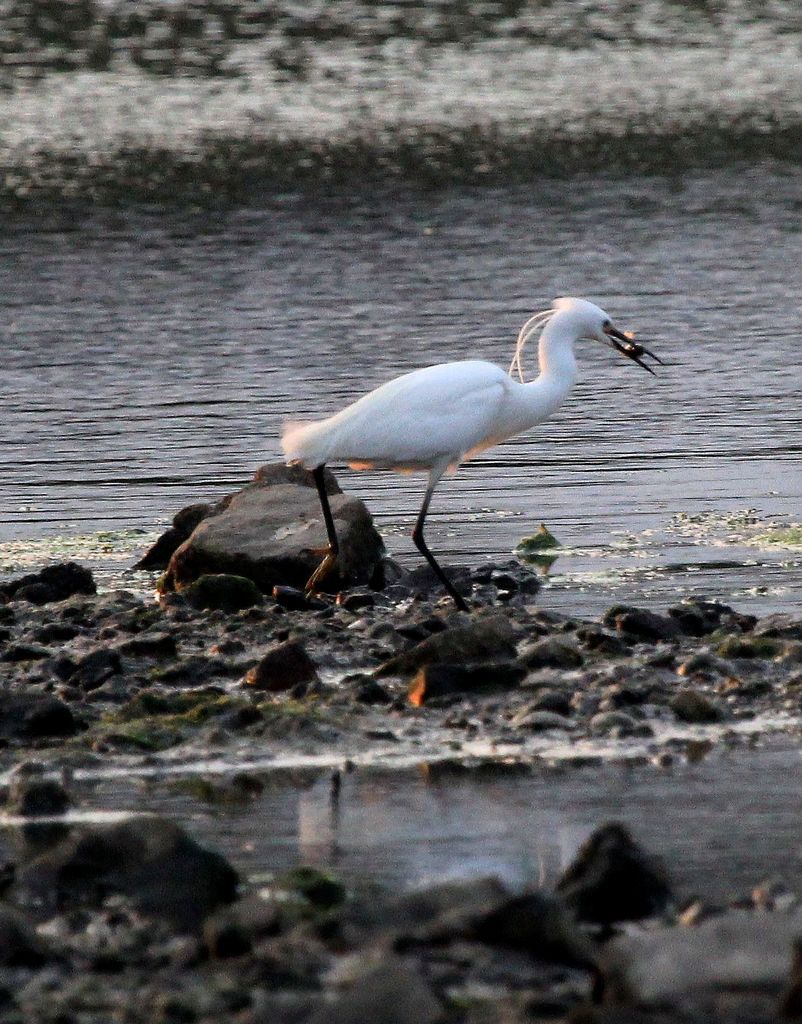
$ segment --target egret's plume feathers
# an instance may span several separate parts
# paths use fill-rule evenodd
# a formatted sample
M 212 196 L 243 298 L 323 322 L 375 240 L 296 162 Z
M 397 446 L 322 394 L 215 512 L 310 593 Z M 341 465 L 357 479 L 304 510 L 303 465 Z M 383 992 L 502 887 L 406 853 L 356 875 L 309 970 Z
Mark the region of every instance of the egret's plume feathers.
M 525 383 L 521 358 L 525 344 L 537 332 L 542 331 L 556 312 L 555 307 L 536 313 L 525 322 L 521 329 L 517 338 L 515 352 L 508 372 L 511 377 L 516 369 L 521 383 Z

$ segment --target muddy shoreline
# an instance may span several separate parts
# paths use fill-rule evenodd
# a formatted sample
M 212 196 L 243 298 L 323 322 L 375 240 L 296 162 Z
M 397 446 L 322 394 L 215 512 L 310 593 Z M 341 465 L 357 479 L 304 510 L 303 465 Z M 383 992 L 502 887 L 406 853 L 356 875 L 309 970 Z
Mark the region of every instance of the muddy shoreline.
M 616 916 L 637 881 L 605 882 L 611 925 L 577 924 L 561 898 L 528 886 L 487 890 L 486 882 L 466 880 L 416 897 L 385 891 L 369 914 L 364 901 L 370 878 L 351 890 L 320 868 L 299 877 L 266 862 L 242 871 L 235 849 L 222 851 L 240 878 L 236 904 L 225 886 L 190 925 L 181 916 L 184 896 L 170 895 L 163 914 L 137 880 L 137 858 L 163 857 L 172 886 L 174 848 L 220 880 L 212 856 L 152 818 L 81 817 L 81 779 L 119 767 L 121 778 L 178 773 L 186 806 L 248 807 L 280 771 L 314 773 L 336 805 L 349 773 L 365 767 L 426 765 L 437 773 L 563 764 L 565 771 L 628 756 L 656 773 L 717 748 L 753 747 L 770 732 L 797 735 L 802 681 L 802 620 L 790 614 L 754 617 L 714 602 L 685 601 L 664 612 L 618 605 L 594 623 L 545 612 L 509 566 L 473 583 L 474 609 L 460 614 L 435 594 L 356 591 L 316 609 L 297 610 L 261 597 L 234 611 L 222 608 L 214 592 L 168 594 L 159 605 L 129 592 L 85 593 L 37 605 L 46 595 L 31 581 L 2 606 L 2 657 L 7 689 L 2 724 L 8 801 L 4 832 L 18 835 L 4 905 L 24 916 L 14 926 L 25 989 L 9 1001 L 9 1019 L 44 1019 L 41 964 L 56 959 L 64 1010 L 94 1021 L 118 1004 L 138 1021 L 131 996 L 149 970 L 149 1013 L 157 1006 L 162 1019 L 210 1020 L 227 1004 L 233 1020 L 356 1020 L 363 997 L 388 1021 L 400 1019 L 391 995 L 397 985 L 416 987 L 426 1020 L 532 1019 L 533 1005 L 549 1004 L 545 1019 L 607 1020 L 622 1009 L 590 1009 L 594 972 L 618 947 Z M 680 920 L 708 921 L 746 912 L 748 934 L 756 908 L 773 910 L 785 929 L 797 897 L 780 882 L 757 877 L 754 892 L 733 893 L 731 907 L 705 898 L 703 877 L 695 900 L 682 891 L 634 913 L 673 938 Z M 102 879 L 93 895 L 65 881 L 83 850 L 81 831 L 100 847 L 79 870 Z M 715 979 L 683 1009 L 702 1021 L 720 997 Z M 760 990 L 756 1020 L 772 1020 L 783 985 L 775 981 Z M 194 773 L 190 766 L 218 761 L 240 769 Z M 654 850 L 634 858 L 649 879 Z M 620 966 L 602 968 L 608 987 L 618 985 Z M 89 579 L 73 569 L 72 583 L 92 591 Z M 609 855 L 632 866 L 626 845 Z M 42 880 L 43 863 L 66 864 Z M 33 919 L 29 892 L 43 892 Z M 73 802 L 78 813 L 65 840 Z M 627 951 L 627 965 L 646 953 Z M 126 870 L 105 865 L 122 857 Z M 116 963 L 109 986 L 108 958 Z

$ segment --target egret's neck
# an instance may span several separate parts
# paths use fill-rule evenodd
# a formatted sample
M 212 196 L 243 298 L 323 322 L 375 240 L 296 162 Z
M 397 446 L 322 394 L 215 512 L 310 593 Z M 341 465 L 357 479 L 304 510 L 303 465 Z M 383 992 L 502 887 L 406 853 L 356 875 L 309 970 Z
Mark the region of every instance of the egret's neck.
M 576 380 L 577 368 L 574 352 L 574 344 L 576 340 L 576 331 L 572 324 L 565 322 L 558 313 L 547 325 L 540 338 L 538 354 L 540 373 L 534 384 L 560 394 L 560 401 L 567 395 Z

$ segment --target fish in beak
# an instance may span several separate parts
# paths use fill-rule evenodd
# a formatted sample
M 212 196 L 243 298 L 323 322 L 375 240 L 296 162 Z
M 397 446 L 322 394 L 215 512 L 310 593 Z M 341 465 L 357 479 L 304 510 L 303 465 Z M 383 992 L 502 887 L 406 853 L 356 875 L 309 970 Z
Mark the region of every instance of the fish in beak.
M 626 357 L 631 359 L 647 371 L 655 375 L 654 369 L 643 361 L 641 357 L 648 356 L 658 364 L 665 365 L 662 359 L 645 347 L 611 325 L 604 327 L 604 331 L 608 338 L 610 345 Z

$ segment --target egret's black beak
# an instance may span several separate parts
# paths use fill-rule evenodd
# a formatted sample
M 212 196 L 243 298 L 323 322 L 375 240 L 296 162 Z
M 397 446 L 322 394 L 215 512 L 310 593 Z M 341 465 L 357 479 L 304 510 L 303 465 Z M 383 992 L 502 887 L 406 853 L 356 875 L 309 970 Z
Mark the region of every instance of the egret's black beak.
M 631 359 L 643 368 L 654 375 L 654 370 L 642 360 L 642 356 L 648 356 L 659 364 L 664 365 L 662 360 L 644 346 L 634 341 L 611 325 L 603 328 L 610 341 L 611 346 L 625 356 Z

